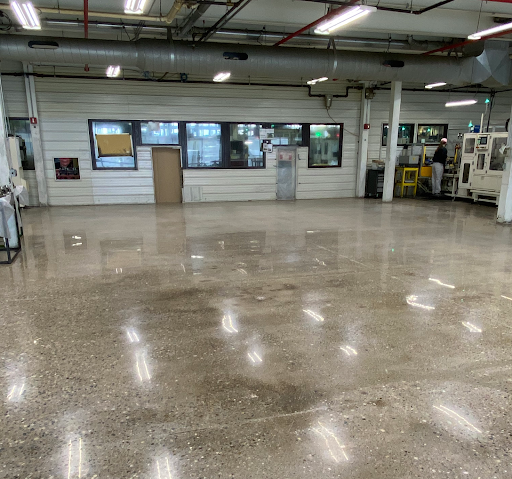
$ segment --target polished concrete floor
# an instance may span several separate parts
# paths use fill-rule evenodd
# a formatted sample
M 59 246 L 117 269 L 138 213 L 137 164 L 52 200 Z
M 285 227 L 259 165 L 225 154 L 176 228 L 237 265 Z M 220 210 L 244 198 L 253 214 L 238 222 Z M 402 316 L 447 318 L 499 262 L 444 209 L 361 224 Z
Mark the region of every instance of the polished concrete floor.
M 0 478 L 126 479 L 243 478 L 265 479 L 310 478 L 512 478 L 512 422 L 510 393 L 512 386 L 512 229 L 494 224 L 495 208 L 456 202 L 396 201 L 391 205 L 369 200 L 325 200 L 319 201 L 204 204 L 180 206 L 111 206 L 32 209 L 25 212 L 24 252 L 12 266 L 1 266 L 1 361 Z

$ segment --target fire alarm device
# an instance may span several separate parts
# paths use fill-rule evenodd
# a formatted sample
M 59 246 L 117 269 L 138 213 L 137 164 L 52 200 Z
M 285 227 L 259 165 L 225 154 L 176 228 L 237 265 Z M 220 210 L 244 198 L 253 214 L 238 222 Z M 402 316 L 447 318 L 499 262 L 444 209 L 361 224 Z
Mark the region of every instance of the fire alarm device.
M 37 125 L 38 122 L 36 117 L 31 117 L 30 119 L 30 123 L 33 125 Z
M 371 124 L 367 123 L 365 124 L 364 125 L 364 130 L 368 130 L 370 129 L 370 125 Z

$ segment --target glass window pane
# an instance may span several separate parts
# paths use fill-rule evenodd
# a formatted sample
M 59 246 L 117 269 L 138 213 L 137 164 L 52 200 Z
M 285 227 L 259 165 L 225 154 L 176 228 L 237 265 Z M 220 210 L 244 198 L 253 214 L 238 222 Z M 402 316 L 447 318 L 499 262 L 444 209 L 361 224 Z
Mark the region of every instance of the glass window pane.
M 466 138 L 465 143 L 464 149 L 464 153 L 474 153 L 476 140 L 475 138 Z
M 439 144 L 442 138 L 446 137 L 447 133 L 448 125 L 440 124 L 442 125 L 418 125 L 418 137 L 417 141 L 422 142 L 426 144 Z
M 412 144 L 414 137 L 414 124 L 399 124 L 398 139 L 397 145 L 401 145 Z M 388 124 L 383 124 L 382 146 L 387 146 L 387 142 L 388 132 L 389 129 Z
M 29 119 L 9 119 L 9 133 L 15 136 L 21 137 L 25 142 L 25 146 L 26 152 L 25 159 L 22 159 L 22 165 L 23 169 L 28 170 L 35 170 L 34 161 L 34 156 L 32 138 L 31 139 L 30 123 Z
M 209 167 L 222 167 L 221 154 L 221 125 L 214 123 L 187 123 L 186 127 L 187 133 L 187 149 L 188 167 L 192 168 Z
M 302 146 L 302 124 L 273 124 L 269 127 L 274 129 L 274 137 L 271 142 L 274 145 L 295 145 Z
M 260 129 L 263 126 L 259 124 L 230 124 L 230 161 L 229 166 L 232 168 L 263 168 L 263 153 L 261 150 Z
M 104 168 L 125 168 L 123 169 L 135 168 L 135 161 L 133 141 L 133 127 L 132 122 L 126 121 L 92 121 L 92 127 L 94 146 L 95 165 L 93 165 L 93 169 Z
M 339 166 L 340 144 L 340 138 L 341 130 L 340 125 L 312 125 L 310 127 L 310 143 L 309 166 Z
M 176 122 L 169 123 L 149 121 L 147 122 L 141 122 L 141 134 L 142 144 L 153 145 L 175 145 L 179 144 L 178 131 L 178 123 Z
M 493 140 L 491 154 L 490 170 L 499 171 L 503 171 L 506 157 L 504 153 L 504 149 L 508 143 L 508 137 L 503 138 L 494 138 Z

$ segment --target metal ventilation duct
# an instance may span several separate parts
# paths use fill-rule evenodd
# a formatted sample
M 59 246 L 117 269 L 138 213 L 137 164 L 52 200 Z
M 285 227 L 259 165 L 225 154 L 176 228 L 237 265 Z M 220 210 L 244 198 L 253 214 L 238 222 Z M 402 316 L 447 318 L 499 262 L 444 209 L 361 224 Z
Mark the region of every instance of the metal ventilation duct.
M 133 42 L 60 38 L 46 38 L 59 44 L 57 49 L 34 49 L 29 47 L 29 41 L 41 40 L 41 37 L 2 35 L 0 42 L 0 60 L 9 60 L 58 64 L 85 64 L 102 66 L 117 65 L 151 71 L 211 76 L 221 71 L 230 71 L 233 77 L 250 77 L 254 79 L 298 80 L 326 76 L 330 78 L 375 81 L 386 81 L 401 80 L 407 82 L 428 83 L 442 81 L 452 84 L 465 84 L 489 82 L 508 86 L 511 82 L 509 57 L 504 58 L 506 48 L 496 47 L 501 42 L 486 42 L 484 51 L 479 57 L 458 59 L 454 57 L 398 55 L 378 53 L 256 46 L 213 43 L 194 44 L 187 42 L 173 42 L 143 39 Z M 225 52 L 243 53 L 247 55 L 247 60 L 225 60 Z M 397 64 L 390 60 L 401 60 L 405 65 L 400 68 L 387 67 L 383 64 Z

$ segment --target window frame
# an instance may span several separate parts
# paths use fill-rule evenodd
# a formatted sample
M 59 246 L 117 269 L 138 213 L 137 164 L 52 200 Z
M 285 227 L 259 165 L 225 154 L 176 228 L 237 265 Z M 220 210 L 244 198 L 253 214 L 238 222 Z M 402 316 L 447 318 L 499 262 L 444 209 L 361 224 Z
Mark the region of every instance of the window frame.
M 148 120 L 142 119 L 144 120 L 138 120 L 134 122 L 138 123 L 138 127 L 140 138 L 140 146 L 154 147 L 163 146 L 161 147 L 170 146 L 180 146 L 180 141 L 181 139 L 180 134 L 181 124 L 182 122 L 174 120 Z M 148 122 L 161 123 L 176 123 L 178 126 L 178 143 L 162 143 L 158 144 L 148 143 L 144 143 L 142 139 L 142 123 L 150 123 Z
M 416 123 L 399 123 L 399 128 L 403 126 L 410 126 L 412 127 L 411 132 L 411 141 L 408 143 L 397 143 L 397 146 L 400 146 L 411 145 L 415 143 L 416 125 Z M 389 130 L 389 123 L 386 122 L 382 123 L 381 136 L 381 147 L 387 147 L 387 141 L 385 145 L 384 140 L 384 130 L 386 126 L 387 126 Z
M 138 171 L 137 147 L 141 146 L 140 133 L 140 124 L 137 120 L 115 119 L 89 119 L 88 122 L 91 154 L 92 168 L 93 171 Z M 96 156 L 96 148 L 93 127 L 93 122 L 128 122 L 132 124 L 132 136 L 134 164 L 134 167 L 98 167 L 96 163 L 98 159 Z
M 332 123 L 313 123 L 303 124 L 303 144 L 308 147 L 308 168 L 318 168 L 322 169 L 327 168 L 341 168 L 343 161 L 343 147 L 344 127 L 344 123 Z M 312 125 L 339 126 L 340 128 L 339 146 L 338 155 L 338 165 L 311 165 L 312 158 L 311 157 L 311 137 L 310 137 Z
M 262 126 L 260 128 L 266 128 L 270 123 L 255 121 L 236 121 L 226 122 L 211 120 L 187 120 L 179 122 L 179 140 L 183 153 L 183 169 L 198 170 L 259 170 L 266 169 L 266 154 L 263 154 L 263 165 L 260 167 L 230 167 L 230 126 L 233 125 L 254 123 Z M 189 166 L 188 161 L 188 146 L 187 131 L 186 127 L 188 123 L 209 124 L 219 124 L 221 127 L 220 141 L 221 147 L 221 165 L 204 167 Z
M 435 123 L 418 123 L 417 126 L 417 135 L 420 135 L 419 134 L 420 127 L 444 127 L 444 132 L 441 136 L 441 138 L 447 138 L 448 134 L 449 124 Z M 425 142 L 424 145 L 427 146 L 436 146 L 440 143 L 439 142 L 429 143 Z M 417 139 L 417 143 L 421 142 L 421 141 L 418 136 Z

